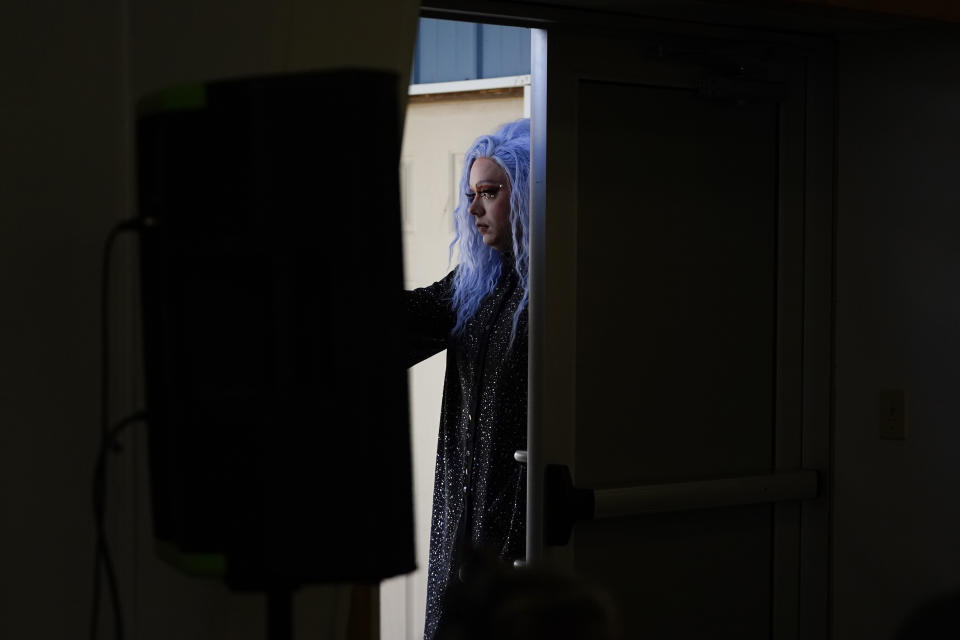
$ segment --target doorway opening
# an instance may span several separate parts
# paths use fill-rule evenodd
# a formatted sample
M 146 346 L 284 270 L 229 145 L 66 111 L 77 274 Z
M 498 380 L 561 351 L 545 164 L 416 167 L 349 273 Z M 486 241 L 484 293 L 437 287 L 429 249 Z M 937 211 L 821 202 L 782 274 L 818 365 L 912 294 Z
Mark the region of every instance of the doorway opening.
M 405 288 L 410 289 L 429 285 L 443 278 L 457 264 L 457 257 L 449 252 L 454 235 L 452 215 L 459 197 L 459 181 L 466 150 L 478 136 L 493 131 L 502 124 L 531 115 L 531 30 L 522 27 L 422 18 L 419 23 L 404 130 L 400 173 L 402 200 Z M 417 571 L 385 581 L 380 587 L 380 637 L 384 640 L 412 640 L 423 637 L 433 484 L 446 354 L 442 352 L 409 369 Z

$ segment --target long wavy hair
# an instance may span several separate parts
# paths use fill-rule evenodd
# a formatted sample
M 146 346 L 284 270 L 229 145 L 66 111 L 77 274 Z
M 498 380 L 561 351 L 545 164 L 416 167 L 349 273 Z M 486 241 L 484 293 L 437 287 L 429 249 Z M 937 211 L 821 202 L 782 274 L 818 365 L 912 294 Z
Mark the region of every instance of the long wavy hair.
M 468 210 L 469 174 L 476 158 L 489 158 L 502 167 L 508 176 L 510 191 L 510 224 L 512 232 L 512 262 L 523 291 L 521 300 L 514 314 L 509 342 L 512 346 L 521 312 L 526 308 L 529 297 L 529 217 L 530 133 L 529 120 L 524 118 L 504 125 L 492 134 L 479 137 L 466 152 L 463 171 L 459 184 L 460 195 L 454 214 L 455 236 L 450 248 L 452 260 L 455 249 L 459 257 L 459 265 L 455 273 L 452 305 L 457 317 L 453 332 L 460 335 L 468 321 L 476 312 L 484 298 L 492 292 L 500 276 L 504 261 L 497 250 L 485 245 Z

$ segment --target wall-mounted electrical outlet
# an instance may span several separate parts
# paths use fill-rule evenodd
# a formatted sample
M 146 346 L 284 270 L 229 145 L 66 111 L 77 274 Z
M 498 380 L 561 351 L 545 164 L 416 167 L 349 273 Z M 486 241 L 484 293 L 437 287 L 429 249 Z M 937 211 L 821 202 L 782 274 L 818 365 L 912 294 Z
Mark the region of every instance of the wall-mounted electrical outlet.
M 881 390 L 878 395 L 877 411 L 878 431 L 880 439 L 899 440 L 906 439 L 907 426 L 905 393 L 903 389 Z

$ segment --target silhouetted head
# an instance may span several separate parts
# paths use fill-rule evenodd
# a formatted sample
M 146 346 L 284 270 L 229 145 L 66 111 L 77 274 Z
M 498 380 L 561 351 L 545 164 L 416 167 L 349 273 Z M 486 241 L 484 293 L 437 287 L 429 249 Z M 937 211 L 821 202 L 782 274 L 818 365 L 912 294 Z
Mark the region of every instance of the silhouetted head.
M 916 609 L 904 620 L 893 640 L 933 640 L 941 638 L 960 638 L 960 590 L 954 590 L 939 595 L 931 600 L 925 602 Z
M 488 557 L 472 560 L 462 582 L 454 581 L 447 591 L 443 617 L 440 622 L 435 640 L 614 640 L 618 637 L 612 606 L 602 592 L 573 577 L 541 569 L 515 569 Z

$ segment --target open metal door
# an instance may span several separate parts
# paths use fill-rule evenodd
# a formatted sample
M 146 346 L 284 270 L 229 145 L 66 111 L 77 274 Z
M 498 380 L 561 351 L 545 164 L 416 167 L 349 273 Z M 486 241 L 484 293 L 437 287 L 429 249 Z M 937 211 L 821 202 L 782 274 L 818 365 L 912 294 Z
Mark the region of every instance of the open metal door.
M 829 73 L 822 49 L 755 34 L 558 26 L 534 34 L 533 144 L 534 148 L 528 535 L 528 560 L 565 567 L 608 590 L 618 606 L 625 638 L 826 638 L 827 592 L 827 521 L 832 141 Z

